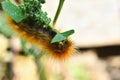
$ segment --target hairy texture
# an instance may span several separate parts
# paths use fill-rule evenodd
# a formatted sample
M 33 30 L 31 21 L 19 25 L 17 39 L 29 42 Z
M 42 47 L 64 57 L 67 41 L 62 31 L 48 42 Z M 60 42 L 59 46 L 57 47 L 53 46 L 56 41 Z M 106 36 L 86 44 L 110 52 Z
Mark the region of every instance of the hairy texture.
M 22 3 L 21 2 L 21 0 L 13 0 L 18 4 Z
M 28 23 L 24 21 L 18 24 L 14 22 L 11 18 L 8 18 L 8 22 L 10 23 L 7 23 L 11 25 L 9 26 L 19 34 L 17 35 L 19 35 L 23 38 L 30 42 L 35 44 L 39 47 L 51 54 L 54 58 L 60 59 L 64 59 L 70 56 L 73 52 L 74 51 L 73 46 L 71 41 L 67 39 L 65 41 L 61 42 L 53 43 L 52 45 L 51 41 L 52 39 L 56 34 L 56 32 L 50 28 L 49 27 L 45 27 L 41 26 L 40 28 L 40 26 L 36 26 L 31 23 Z

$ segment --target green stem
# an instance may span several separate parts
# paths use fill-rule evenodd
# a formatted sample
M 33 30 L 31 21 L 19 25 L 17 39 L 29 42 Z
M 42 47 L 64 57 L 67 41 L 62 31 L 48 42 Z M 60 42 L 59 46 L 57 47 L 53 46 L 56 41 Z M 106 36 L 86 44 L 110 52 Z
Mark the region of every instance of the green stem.
M 46 53 L 42 52 L 38 54 L 33 55 L 35 56 L 34 57 L 38 71 L 38 76 L 39 80 L 47 80 L 45 69 L 44 67 L 45 67 L 43 63 L 42 63 L 40 58 Z
M 23 52 L 24 50 L 25 55 L 28 55 L 29 51 L 26 46 L 26 41 L 23 39 L 21 39 L 21 44 Z
M 58 8 L 53 21 L 53 25 L 54 27 L 60 14 L 61 10 L 63 6 L 63 4 L 65 0 L 60 0 L 59 3 Z

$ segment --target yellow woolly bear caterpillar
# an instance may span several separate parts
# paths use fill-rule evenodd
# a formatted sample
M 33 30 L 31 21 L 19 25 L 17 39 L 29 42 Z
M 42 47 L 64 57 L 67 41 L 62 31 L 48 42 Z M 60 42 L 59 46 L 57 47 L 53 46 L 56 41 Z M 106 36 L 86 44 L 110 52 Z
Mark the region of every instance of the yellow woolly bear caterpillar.
M 73 52 L 74 50 L 73 45 L 71 41 L 67 39 L 63 42 L 61 43 L 62 42 L 56 43 L 51 43 L 52 38 L 56 35 L 56 32 L 51 29 L 52 28 L 44 27 L 36 26 L 33 24 L 29 22 L 30 23 L 23 21 L 19 23 L 14 22 L 10 17 L 7 18 L 8 22 L 8 23 L 12 29 L 16 31 L 20 37 L 21 37 L 32 43 L 36 44 L 38 47 L 43 48 L 41 49 L 46 51 L 54 57 L 52 58 L 61 59 L 59 60 L 64 59 L 70 57 L 70 56 Z

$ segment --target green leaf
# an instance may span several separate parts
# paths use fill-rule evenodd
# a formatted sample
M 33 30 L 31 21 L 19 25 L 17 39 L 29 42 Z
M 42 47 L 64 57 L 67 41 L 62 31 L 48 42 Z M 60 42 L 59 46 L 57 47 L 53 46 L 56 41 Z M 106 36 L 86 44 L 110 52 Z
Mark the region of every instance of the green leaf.
M 51 43 L 54 43 L 59 42 L 64 40 L 74 33 L 74 30 L 73 29 L 62 33 L 57 33 L 53 39 L 52 39 Z
M 65 38 L 66 36 L 66 38 L 74 33 L 74 30 L 73 29 L 62 33 L 61 33 Z
M 27 17 L 22 13 L 21 9 L 13 4 L 9 1 L 4 1 L 3 3 L 2 1 L 2 6 L 4 11 L 16 22 L 18 23 Z
M 67 38 L 62 35 L 63 34 L 57 33 L 53 39 L 52 39 L 51 43 L 54 43 L 62 41 L 66 39 Z

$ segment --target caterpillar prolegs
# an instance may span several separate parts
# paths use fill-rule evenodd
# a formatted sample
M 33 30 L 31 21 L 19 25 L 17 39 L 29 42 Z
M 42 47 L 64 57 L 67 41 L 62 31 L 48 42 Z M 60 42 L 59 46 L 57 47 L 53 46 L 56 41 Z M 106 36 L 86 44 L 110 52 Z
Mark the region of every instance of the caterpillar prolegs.
M 18 23 L 17 23 L 9 17 L 7 18 L 8 22 L 8 23 L 13 30 L 15 30 L 18 35 L 21 35 L 19 36 L 34 44 L 41 48 L 43 49 L 41 50 L 44 50 L 52 56 L 54 57 L 52 58 L 60 59 L 64 59 L 70 57 L 70 56 L 75 50 L 73 46 L 73 44 L 71 40 L 67 39 L 62 42 L 52 43 L 51 42 L 52 38 L 57 34 L 57 32 L 51 28 L 50 27 L 38 26 L 34 24 L 31 23 L 33 22 L 28 22 L 23 20 L 22 22 Z

